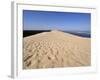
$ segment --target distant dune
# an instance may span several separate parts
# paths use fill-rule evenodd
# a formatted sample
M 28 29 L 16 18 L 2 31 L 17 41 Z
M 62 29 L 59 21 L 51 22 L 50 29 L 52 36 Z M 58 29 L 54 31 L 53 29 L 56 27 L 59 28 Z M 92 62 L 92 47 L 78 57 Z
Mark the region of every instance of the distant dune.
M 24 49 L 23 57 L 24 55 L 23 60 L 23 68 L 26 69 L 30 69 L 45 68 L 68 67 L 75 67 L 86 66 L 90 66 L 91 64 L 91 39 L 89 38 L 84 38 L 74 35 L 71 34 L 58 31 L 53 31 L 49 32 L 45 32 L 30 36 L 26 37 L 24 37 L 24 42 L 23 46 L 24 44 L 23 51 Z

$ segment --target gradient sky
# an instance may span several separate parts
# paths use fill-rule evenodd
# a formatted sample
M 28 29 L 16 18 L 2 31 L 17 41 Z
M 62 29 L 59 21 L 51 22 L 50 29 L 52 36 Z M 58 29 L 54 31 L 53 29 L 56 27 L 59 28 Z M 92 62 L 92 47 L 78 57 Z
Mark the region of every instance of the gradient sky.
M 89 13 L 83 13 L 67 12 L 59 12 L 43 11 L 39 11 L 27 10 L 23 10 L 23 29 L 26 30 L 54 30 L 52 29 L 57 30 L 70 30 L 85 31 L 90 31 L 91 23 L 91 14 Z

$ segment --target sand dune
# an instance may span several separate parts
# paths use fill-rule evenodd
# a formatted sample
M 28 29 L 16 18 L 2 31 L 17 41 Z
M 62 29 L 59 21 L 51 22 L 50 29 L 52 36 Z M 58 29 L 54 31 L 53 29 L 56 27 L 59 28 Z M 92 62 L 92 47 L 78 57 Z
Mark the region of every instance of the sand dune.
M 91 54 L 90 47 L 91 49 L 90 45 L 91 41 L 90 38 L 85 38 L 79 37 L 75 35 L 71 35 L 71 34 L 58 31 L 53 31 L 49 32 L 45 32 L 34 35 L 28 37 L 24 37 L 24 47 L 23 51 L 24 49 L 23 57 L 24 55 L 23 60 L 23 68 L 26 69 L 44 68 L 48 68 L 65 67 L 73 67 L 86 66 L 90 66 L 91 64 L 91 57 L 89 56 L 91 56 L 90 52 Z

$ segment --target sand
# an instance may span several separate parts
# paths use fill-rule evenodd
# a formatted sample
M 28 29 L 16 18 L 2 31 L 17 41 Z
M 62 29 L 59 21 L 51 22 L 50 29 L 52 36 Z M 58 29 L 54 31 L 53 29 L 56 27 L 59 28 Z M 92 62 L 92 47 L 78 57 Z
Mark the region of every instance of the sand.
M 91 64 L 91 39 L 89 38 L 85 38 L 74 35 L 67 33 L 66 33 L 59 31 L 52 31 L 50 32 L 45 32 L 30 36 L 26 37 L 24 37 L 23 46 L 24 44 L 23 55 L 23 69 L 30 69 L 47 68 L 51 68 L 68 67 L 73 67 L 90 66 Z

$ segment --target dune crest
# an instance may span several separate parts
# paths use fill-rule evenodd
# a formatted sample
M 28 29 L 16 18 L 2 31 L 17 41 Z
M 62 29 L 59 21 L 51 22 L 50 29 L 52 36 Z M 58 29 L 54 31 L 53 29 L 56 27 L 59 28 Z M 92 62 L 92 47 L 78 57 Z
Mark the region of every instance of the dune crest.
M 91 42 L 90 38 L 84 38 L 67 33 L 62 32 L 60 31 L 54 30 L 50 32 L 45 32 L 34 35 L 27 37 L 24 38 L 24 47 L 23 51 L 24 49 L 23 57 L 24 55 L 23 60 L 23 68 L 26 69 L 31 69 L 44 68 L 48 68 L 65 67 L 75 67 L 86 66 L 90 66 L 91 64 L 91 57 L 90 59 L 91 53 L 91 48 L 90 46 Z

